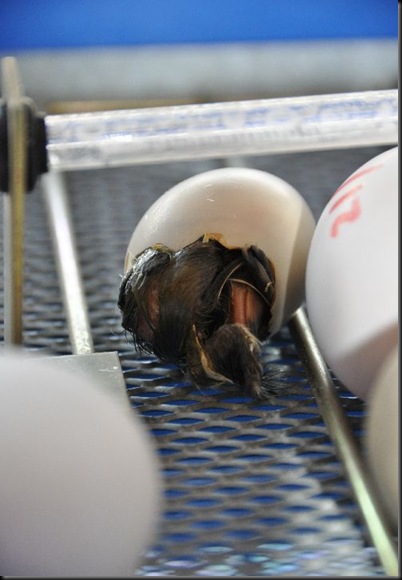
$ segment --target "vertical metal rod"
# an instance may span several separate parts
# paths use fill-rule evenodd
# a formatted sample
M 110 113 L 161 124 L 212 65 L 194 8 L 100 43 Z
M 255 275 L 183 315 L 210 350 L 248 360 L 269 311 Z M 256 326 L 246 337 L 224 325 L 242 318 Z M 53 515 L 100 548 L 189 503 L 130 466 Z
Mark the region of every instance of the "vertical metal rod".
M 304 308 L 299 308 L 287 325 L 304 366 L 331 438 L 334 443 L 362 513 L 372 540 L 377 549 L 380 560 L 387 575 L 398 576 L 398 558 L 396 546 L 381 507 L 378 502 L 370 479 L 351 430 L 338 398 L 334 384 L 314 338 Z
M 24 105 L 22 98 L 22 89 L 15 61 L 12 57 L 3 59 L 2 66 L 2 78 L 5 100 L 7 104 L 8 174 L 8 193 L 3 194 L 4 206 L 4 315 L 4 341 L 6 345 L 20 345 L 22 341 L 23 280 L 24 261 L 23 257 L 24 231 L 24 214 L 27 172 L 27 155 L 25 145 L 27 141 L 27 133 Z
M 90 354 L 94 350 L 85 297 L 76 246 L 73 227 L 64 178 L 60 172 L 51 172 L 41 177 L 41 186 L 49 218 L 49 222 L 53 240 L 60 283 L 66 312 L 70 338 L 73 354 Z

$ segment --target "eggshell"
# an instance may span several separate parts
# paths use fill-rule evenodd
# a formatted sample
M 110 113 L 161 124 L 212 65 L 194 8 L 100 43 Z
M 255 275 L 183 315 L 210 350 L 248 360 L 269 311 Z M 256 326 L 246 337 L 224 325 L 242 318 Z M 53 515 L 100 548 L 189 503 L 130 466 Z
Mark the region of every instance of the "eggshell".
M 136 227 L 129 243 L 125 263 L 125 270 L 129 268 L 136 256 L 146 248 L 156 243 L 162 243 L 176 251 L 193 242 L 205 233 L 221 233 L 230 247 L 241 247 L 245 245 L 255 245 L 262 249 L 274 265 L 276 277 L 276 299 L 273 307 L 270 331 L 273 335 L 290 317 L 304 300 L 304 282 L 305 266 L 315 222 L 309 207 L 302 196 L 289 184 L 280 178 L 259 170 L 239 167 L 218 169 L 199 174 L 180 183 L 165 193 L 149 208 Z
M 396 342 L 398 333 L 398 148 L 393 148 L 372 159 L 357 170 L 342 184 L 326 206 L 318 221 L 311 244 L 306 268 L 306 304 L 311 326 L 319 347 L 327 363 L 342 382 L 355 394 L 364 399 L 368 396 L 375 373 Z
M 160 513 L 161 484 L 157 459 L 150 437 L 140 419 L 129 406 L 125 407 L 89 377 L 52 366 L 51 359 L 23 356 L 19 351 L 0 354 L 1 399 L 0 412 L 0 551 L 1 573 L 6 576 L 68 577 L 101 576 L 119 577 L 133 575 L 142 555 L 154 537 Z
M 399 387 L 398 378 L 399 370 L 398 347 L 395 347 L 385 360 L 375 378 L 373 387 L 370 393 L 368 411 L 366 422 L 366 448 L 369 464 L 378 492 L 381 497 L 386 511 L 392 523 L 396 527 L 398 522 L 399 508 L 399 440 L 398 430 L 399 416 Z

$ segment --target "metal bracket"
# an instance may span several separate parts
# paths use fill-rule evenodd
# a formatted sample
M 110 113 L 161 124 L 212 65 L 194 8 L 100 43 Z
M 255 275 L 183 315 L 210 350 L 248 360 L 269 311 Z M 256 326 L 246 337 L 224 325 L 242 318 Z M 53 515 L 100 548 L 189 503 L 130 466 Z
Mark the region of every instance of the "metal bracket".
M 19 77 L 16 59 L 12 57 L 7 57 L 2 60 L 1 66 L 3 91 L 3 98 L 0 102 L 0 191 L 9 192 L 13 184 L 13 174 L 12 165 L 18 164 L 18 170 L 25 180 L 25 192 L 33 191 L 38 176 L 48 171 L 48 165 L 46 144 L 47 140 L 45 118 L 45 114 L 37 112 L 33 99 L 23 96 L 23 88 Z M 18 139 L 16 132 L 16 123 L 24 126 L 24 143 L 20 142 L 20 150 L 24 148 L 24 156 L 16 158 L 16 151 L 13 145 Z
M 44 116 L 37 114 L 32 100 L 24 97 L 15 58 L 10 57 L 2 59 L 1 68 L 4 98 L 0 105 L 0 189 L 5 192 L 4 196 L 4 295 L 5 313 L 4 317 L 5 335 L 4 339 L 6 344 L 22 344 L 23 255 L 24 221 L 24 195 L 34 188 L 37 176 L 47 170 L 46 135 Z

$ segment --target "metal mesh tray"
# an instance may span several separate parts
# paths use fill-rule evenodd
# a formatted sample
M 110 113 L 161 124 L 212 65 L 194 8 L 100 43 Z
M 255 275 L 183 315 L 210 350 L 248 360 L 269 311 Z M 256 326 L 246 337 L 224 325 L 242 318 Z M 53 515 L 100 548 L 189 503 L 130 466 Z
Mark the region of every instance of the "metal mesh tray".
M 158 535 L 135 575 L 172 576 L 383 576 L 384 572 L 361 517 L 349 483 L 331 441 L 287 327 L 263 346 L 263 363 L 275 376 L 267 400 L 256 401 L 233 389 L 223 388 L 195 389 L 174 366 L 162 365 L 154 357 L 137 355 L 122 329 L 116 303 L 126 248 L 134 227 L 150 204 L 166 190 L 183 179 L 221 165 L 218 159 L 69 172 L 66 176 L 95 352 L 115 350 L 119 353 L 129 398 L 156 440 L 164 478 L 165 510 Z M 43 201 L 39 191 L 35 190 L 26 200 L 25 259 L 23 344 L 28 349 L 59 356 L 72 353 Z M 248 166 L 265 170 L 284 178 L 301 192 L 317 218 L 338 185 L 358 167 L 387 147 L 369 147 L 360 149 L 251 157 L 246 158 Z M 346 390 L 334 379 L 338 395 L 360 447 L 365 412 L 365 404 Z

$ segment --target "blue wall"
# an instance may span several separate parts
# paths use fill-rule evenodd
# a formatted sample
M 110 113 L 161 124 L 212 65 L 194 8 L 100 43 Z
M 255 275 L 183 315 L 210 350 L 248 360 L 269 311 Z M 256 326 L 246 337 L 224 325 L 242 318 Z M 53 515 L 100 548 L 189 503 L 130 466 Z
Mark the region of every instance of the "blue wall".
M 14 52 L 21 49 L 63 48 L 101 46 L 127 46 L 153 44 L 228 42 L 349 38 L 398 38 L 398 0 L 0 0 L 0 50 Z

